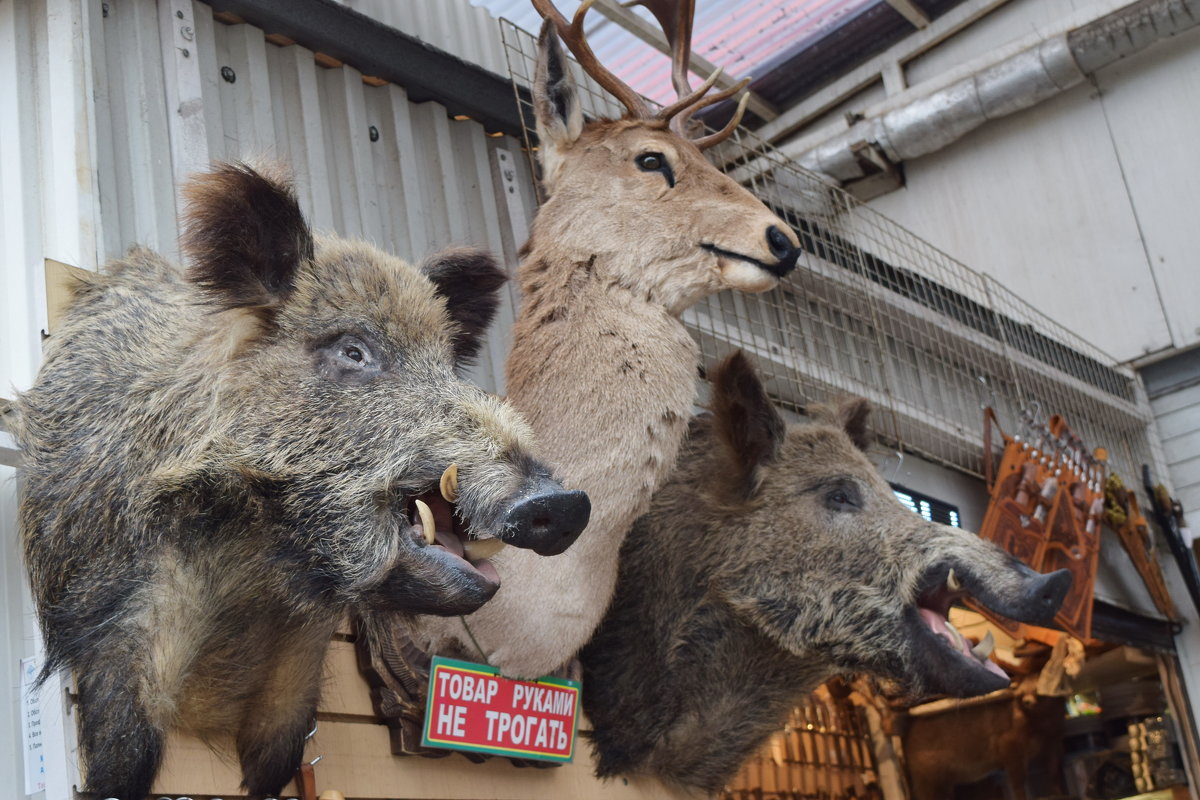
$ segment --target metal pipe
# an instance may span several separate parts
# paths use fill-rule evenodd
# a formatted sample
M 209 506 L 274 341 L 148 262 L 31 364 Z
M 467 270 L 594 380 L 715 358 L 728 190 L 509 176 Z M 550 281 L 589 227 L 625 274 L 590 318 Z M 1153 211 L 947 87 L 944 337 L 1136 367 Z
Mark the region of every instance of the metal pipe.
M 936 152 L 986 122 L 1028 108 L 1075 86 L 1100 69 L 1168 37 L 1200 25 L 1200 0 L 1139 0 L 1108 15 L 1044 41 L 957 82 L 875 118 L 861 122 L 797 157 L 802 166 L 844 182 L 864 177 L 865 172 L 852 147 L 862 142 L 875 143 L 893 163 Z

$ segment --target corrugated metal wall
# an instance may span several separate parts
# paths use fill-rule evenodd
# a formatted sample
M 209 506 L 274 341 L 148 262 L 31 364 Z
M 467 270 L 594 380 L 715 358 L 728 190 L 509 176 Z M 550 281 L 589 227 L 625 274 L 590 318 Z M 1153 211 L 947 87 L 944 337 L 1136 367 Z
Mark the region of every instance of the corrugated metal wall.
M 403 0 L 334 0 L 345 6 L 416 37 L 425 42 L 502 76 L 508 74 L 496 21 L 486 8 L 469 4 L 467 0 L 429 3 Z M 532 6 L 524 0 L 525 7 L 532 11 Z
M 1143 372 L 1164 454 L 1176 491 L 1176 498 L 1191 517 L 1192 530 L 1196 531 L 1200 509 L 1200 410 L 1200 349 L 1195 349 L 1170 359 L 1147 367 Z
M 222 23 L 204 3 L 179 0 L 0 0 L 0 235 L 0 398 L 30 386 L 40 360 L 41 332 L 46 329 L 44 262 L 47 258 L 91 270 L 138 242 L 175 257 L 177 250 L 177 186 L 186 176 L 214 159 L 281 158 L 293 164 L 301 203 L 316 229 L 365 238 L 412 261 L 450 243 L 486 245 L 512 267 L 536 203 L 529 168 L 516 140 L 488 136 L 476 121 L 451 119 L 439 103 L 410 103 L 400 86 L 367 84 L 352 66 L 320 65 L 314 53 L 296 44 L 274 43 L 252 25 Z M 0 786 L 8 796 L 24 795 L 20 740 L 18 659 L 34 654 L 36 643 L 15 532 L 15 470 L 0 465 L 0 574 L 6 611 L 0 621 Z M 48 800 L 67 800 L 73 774 L 68 733 L 53 683 L 46 690 L 47 736 L 60 737 L 59 762 L 49 765 Z M 495 329 L 504 332 L 486 347 L 470 377 L 488 389 L 503 392 L 503 362 L 514 294 L 510 292 Z M 476 20 L 469 29 L 444 19 L 466 44 L 498 38 L 487 12 L 461 4 L 410 4 L 428 14 L 463 13 Z

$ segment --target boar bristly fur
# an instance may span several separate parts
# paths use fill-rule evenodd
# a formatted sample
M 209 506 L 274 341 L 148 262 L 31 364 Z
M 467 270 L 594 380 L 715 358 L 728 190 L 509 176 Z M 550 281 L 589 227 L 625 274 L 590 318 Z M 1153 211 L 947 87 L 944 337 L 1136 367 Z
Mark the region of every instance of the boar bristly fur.
M 550 472 L 530 455 L 530 433 L 515 411 L 455 375 L 456 362 L 471 355 L 496 306 L 495 291 L 505 277 L 487 254 L 462 249 L 433 257 L 421 271 L 364 243 L 311 235 L 287 180 L 274 172 L 227 164 L 191 182 L 184 249 L 190 263 L 186 273 L 144 248 L 77 282 L 72 304 L 49 342 L 37 384 L 18 399 L 18 436 L 27 456 L 20 515 L 24 548 L 46 646 L 45 673 L 74 669 L 80 690 L 81 738 L 88 788 L 102 797 L 139 800 L 147 796 L 160 762 L 165 731 L 173 725 L 211 740 L 232 733 L 250 796 L 276 794 L 297 769 L 319 696 L 322 661 L 332 632 L 348 610 L 460 614 L 479 608 L 497 589 L 496 572 L 484 561 L 469 563 L 443 546 L 427 546 L 414 516 L 414 498 L 434 494 L 448 465 L 458 465 L 458 500 L 437 512 L 463 536 L 518 536 L 508 516 L 530 482 L 545 486 Z
M 949 606 L 970 594 L 990 608 L 1025 621 L 1044 622 L 1053 617 L 1071 580 L 1065 572 L 1039 576 L 998 548 L 963 530 L 930 523 L 905 508 L 865 455 L 867 402 L 857 398 L 820 413 L 821 421 L 787 426 L 779 416 L 746 358 L 737 352 L 714 371 L 712 413 L 696 418 L 676 469 L 623 543 L 616 594 L 606 616 L 583 653 L 585 710 L 592 721 L 599 776 L 647 774 L 704 794 L 714 794 L 784 720 L 797 699 L 836 673 L 864 673 L 896 681 L 915 695 L 939 693 L 961 696 L 985 693 L 1009 684 L 1002 671 L 953 635 L 944 623 Z

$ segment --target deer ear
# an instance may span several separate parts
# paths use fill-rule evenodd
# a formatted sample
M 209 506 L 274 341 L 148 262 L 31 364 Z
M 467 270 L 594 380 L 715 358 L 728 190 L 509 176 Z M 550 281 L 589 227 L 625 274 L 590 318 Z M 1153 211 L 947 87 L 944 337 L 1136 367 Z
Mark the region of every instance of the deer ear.
M 220 164 L 214 171 L 194 177 L 183 190 L 187 205 L 182 246 L 191 263 L 186 276 L 217 304 L 229 308 L 245 307 L 267 309 L 280 304 L 291 292 L 298 266 L 313 257 L 313 239 L 289 180 L 281 171 L 240 164 Z
M 836 415 L 837 422 L 843 429 L 855 445 L 861 450 L 866 451 L 871 443 L 871 438 L 868 428 L 868 419 L 872 409 L 869 401 L 860 397 L 851 397 L 842 401 L 837 408 Z
M 576 84 L 571 74 L 570 65 L 563 52 L 553 21 L 548 19 L 543 22 L 538 41 L 538 55 L 533 88 L 533 96 L 543 184 L 549 189 L 557 175 L 564 153 L 580 136 L 584 123 Z
M 775 461 L 786 434 L 786 425 L 771 402 L 754 368 L 742 351 L 735 351 L 718 366 L 712 375 L 713 391 L 711 406 L 717 430 L 733 466 L 738 494 L 743 499 L 749 498 L 758 488 L 761 467 Z
M 461 365 L 473 359 L 481 346 L 481 340 L 492 320 L 499 304 L 498 290 L 509 278 L 493 256 L 484 250 L 472 248 L 457 248 L 442 251 L 431 256 L 422 264 L 421 271 L 434 285 L 438 294 L 445 298 L 448 312 L 458 328 L 453 340 L 455 362 Z

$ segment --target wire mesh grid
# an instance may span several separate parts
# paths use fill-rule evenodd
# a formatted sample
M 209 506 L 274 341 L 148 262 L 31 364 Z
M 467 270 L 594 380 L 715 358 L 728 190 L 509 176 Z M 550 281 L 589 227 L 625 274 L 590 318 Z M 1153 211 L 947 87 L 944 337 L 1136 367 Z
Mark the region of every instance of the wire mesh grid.
M 830 402 L 849 394 L 865 397 L 876 406 L 875 432 L 883 442 L 977 476 L 982 473 L 982 407 L 991 405 L 1007 428 L 1018 433 L 1023 411 L 1063 415 L 1086 446 L 1108 448 L 1112 469 L 1132 480 L 1145 462 L 1163 471 L 1151 439 L 1151 412 L 1134 374 L 988 277 L 972 270 L 816 174 L 803 169 L 743 127 L 709 153 L 712 161 L 761 199 L 798 232 L 803 250 L 797 269 L 770 292 L 758 295 L 724 292 L 706 299 L 682 315 L 699 344 L 706 369 L 738 347 L 753 357 L 773 398 L 783 407 L 802 413 L 808 404 Z M 532 34 L 501 19 L 502 42 L 525 128 L 525 142 L 532 161 L 536 144 L 533 110 L 528 90 L 534 80 L 536 41 Z M 573 63 L 584 114 L 591 118 L 620 116 L 620 105 Z

